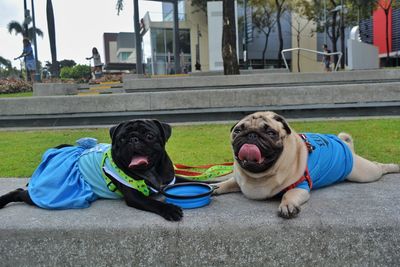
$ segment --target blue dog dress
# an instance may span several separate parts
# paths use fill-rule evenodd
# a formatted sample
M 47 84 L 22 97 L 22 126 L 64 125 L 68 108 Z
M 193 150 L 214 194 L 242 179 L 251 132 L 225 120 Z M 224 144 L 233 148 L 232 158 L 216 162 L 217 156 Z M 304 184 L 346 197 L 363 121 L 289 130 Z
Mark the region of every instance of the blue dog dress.
M 307 165 L 309 177 L 311 178 L 311 182 L 307 181 L 306 179 L 298 184 L 296 182 L 295 188 L 301 188 L 310 191 L 310 186 L 312 183 L 312 189 L 318 189 L 339 182 L 344 181 L 352 170 L 353 164 L 353 158 L 352 153 L 348 146 L 340 139 L 334 135 L 328 135 L 312 133 L 306 133 L 302 135 L 309 147 L 309 151 Z
M 54 148 L 47 150 L 44 154 L 40 164 L 33 174 L 29 182 L 28 189 L 29 194 L 32 200 L 37 206 L 47 209 L 64 209 L 85 208 L 90 206 L 90 203 L 100 198 L 115 199 L 121 198 L 122 196 L 112 183 L 113 189 L 110 186 L 110 181 L 105 174 L 106 173 L 127 186 L 138 190 L 146 195 L 150 194 L 149 190 L 156 191 L 150 187 L 147 188 L 144 180 L 136 180 L 129 177 L 120 170 L 112 160 L 110 150 L 112 145 L 106 144 L 97 144 L 97 140 L 89 138 L 84 138 L 77 141 L 78 146 L 71 146 L 58 149 Z

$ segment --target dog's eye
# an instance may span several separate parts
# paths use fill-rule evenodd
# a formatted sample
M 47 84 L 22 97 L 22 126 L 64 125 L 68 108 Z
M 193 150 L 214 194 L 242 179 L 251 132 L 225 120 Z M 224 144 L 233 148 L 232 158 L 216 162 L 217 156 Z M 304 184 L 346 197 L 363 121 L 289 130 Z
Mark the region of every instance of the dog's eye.
M 146 136 L 146 138 L 150 141 L 154 139 L 154 135 L 150 133 L 149 132 Z
M 241 129 L 239 128 L 235 128 L 233 132 L 236 134 L 239 134 L 241 131 Z

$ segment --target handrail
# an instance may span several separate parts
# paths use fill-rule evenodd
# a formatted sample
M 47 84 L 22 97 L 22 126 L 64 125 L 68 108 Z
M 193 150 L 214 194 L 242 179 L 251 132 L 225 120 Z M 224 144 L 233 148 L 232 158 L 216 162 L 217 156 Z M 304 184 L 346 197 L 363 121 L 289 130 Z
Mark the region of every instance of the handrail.
M 285 65 L 287 70 L 289 70 L 290 72 L 284 53 L 287 52 L 298 50 L 302 50 L 308 52 L 316 53 L 317 54 L 326 55 L 330 56 L 331 55 L 339 55 L 338 61 L 336 62 L 340 62 L 342 56 L 342 52 L 337 52 L 327 53 L 314 50 L 303 48 L 291 48 L 289 49 L 285 49 L 281 51 L 281 54 L 284 60 Z M 337 71 L 339 64 L 336 64 L 334 71 Z

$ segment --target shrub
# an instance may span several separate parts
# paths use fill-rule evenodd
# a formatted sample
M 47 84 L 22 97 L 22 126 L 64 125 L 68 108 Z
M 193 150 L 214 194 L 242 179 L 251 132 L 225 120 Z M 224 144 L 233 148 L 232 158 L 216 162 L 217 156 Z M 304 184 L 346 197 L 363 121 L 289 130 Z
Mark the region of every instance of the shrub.
M 62 69 L 61 67 L 60 76 L 63 79 L 68 79 L 73 77 L 71 77 L 72 75 L 72 67 L 63 67 Z
M 72 77 L 70 78 L 79 79 L 85 79 L 91 76 L 91 70 L 90 66 L 84 65 L 77 65 L 72 68 Z
M 4 94 L 13 93 L 27 92 L 31 92 L 33 91 L 32 86 L 32 84 L 23 80 L 14 78 L 8 78 L 4 79 L 0 79 L 0 93 Z
M 64 67 L 61 69 L 60 76 L 63 79 L 73 79 L 78 81 L 87 80 L 91 75 L 91 71 L 90 66 L 84 65 L 77 65 L 73 67 Z

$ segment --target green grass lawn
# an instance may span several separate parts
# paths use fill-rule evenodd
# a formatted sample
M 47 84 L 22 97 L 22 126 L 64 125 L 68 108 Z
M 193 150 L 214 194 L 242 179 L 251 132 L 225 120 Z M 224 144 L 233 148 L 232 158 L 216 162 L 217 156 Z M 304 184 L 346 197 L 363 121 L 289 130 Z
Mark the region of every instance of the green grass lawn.
M 33 92 L 24 92 L 22 93 L 14 93 L 6 94 L 2 93 L 0 94 L 0 98 L 4 98 L 17 97 L 28 97 L 33 96 Z
M 108 129 L 74 129 L 70 130 L 0 131 L 0 177 L 29 177 L 40 161 L 42 153 L 48 148 L 64 143 L 72 144 L 81 137 L 95 137 L 101 142 L 109 143 Z M 348 132 L 353 136 L 357 153 L 369 159 L 384 162 L 395 162 L 400 163 L 400 119 L 372 119 L 374 120 L 306 122 L 294 122 L 290 125 L 299 132 L 308 132 L 331 133 L 336 134 L 342 131 Z M 231 162 L 232 158 L 229 140 L 229 131 L 232 125 L 223 124 L 213 125 L 174 126 L 172 136 L 167 145 L 167 150 L 174 163 L 189 164 L 187 165 Z

